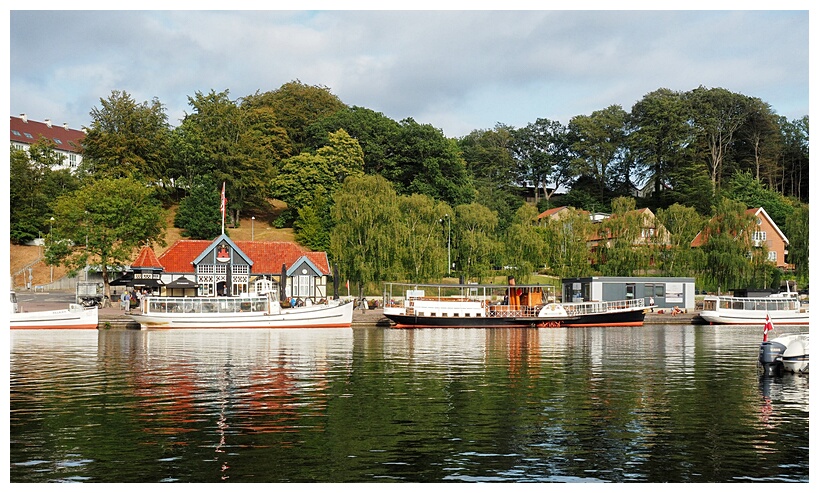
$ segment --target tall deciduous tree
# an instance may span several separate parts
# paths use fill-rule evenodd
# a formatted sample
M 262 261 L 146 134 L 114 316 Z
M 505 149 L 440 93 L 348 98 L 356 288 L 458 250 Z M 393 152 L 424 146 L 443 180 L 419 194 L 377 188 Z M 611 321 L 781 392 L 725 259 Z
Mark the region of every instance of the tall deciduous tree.
M 809 208 L 807 204 L 800 204 L 795 205 L 793 213 L 788 217 L 783 228 L 786 232 L 790 243 L 788 249 L 788 262 L 794 265 L 794 269 L 797 276 L 803 280 L 807 280 L 809 275 Z
M 415 193 L 427 195 L 453 205 L 469 203 L 474 199 L 475 190 L 456 142 L 445 137 L 441 131 L 427 124 L 422 126 L 410 118 L 401 122 L 395 145 L 396 155 L 393 169 L 384 169 L 382 175 L 394 183 L 397 191 L 402 194 L 409 195 Z
M 63 159 L 62 155 L 56 151 L 54 143 L 46 139 L 41 139 L 30 146 L 28 151 L 10 148 L 9 198 L 9 229 L 11 242 L 22 244 L 44 235 L 50 229 L 51 202 L 57 197 L 79 187 L 79 179 L 67 168 L 52 168 L 62 163 Z
M 267 108 L 271 109 L 278 123 L 285 129 L 295 155 L 307 149 L 308 134 L 307 130 L 309 126 L 318 120 L 344 109 L 346 105 L 325 86 L 312 86 L 305 84 L 298 80 L 294 80 L 283 85 L 277 90 L 247 96 L 244 100 L 246 105 L 253 108 Z
M 222 220 L 220 211 L 221 199 L 221 184 L 212 179 L 208 174 L 194 179 L 188 195 L 181 200 L 176 214 L 174 218 L 174 226 L 183 229 L 183 235 L 195 239 L 213 239 L 221 234 Z M 227 235 L 230 231 L 225 231 Z
M 546 246 L 543 235 L 538 232 L 537 218 L 538 212 L 534 206 L 526 204 L 519 208 L 512 224 L 506 231 L 505 240 L 505 254 L 501 265 L 513 267 L 517 273 L 517 278 L 523 282 L 538 268 L 545 264 L 546 252 Z
M 690 247 L 691 242 L 702 229 L 705 223 L 704 219 L 694 208 L 675 203 L 665 209 L 659 209 L 655 215 L 668 233 L 668 244 L 659 249 L 658 259 L 659 263 L 658 268 L 663 275 L 670 276 L 691 276 L 697 271 L 700 265 L 698 255 L 701 251 Z
M 693 134 L 688 122 L 690 118 L 689 106 L 681 93 L 664 88 L 647 94 L 631 108 L 631 122 L 633 130 L 629 136 L 629 146 L 637 164 L 638 175 L 644 183 L 653 184 L 652 203 L 656 205 L 666 205 L 668 190 L 673 184 L 671 172 L 672 168 L 684 165 L 684 158 L 690 155 L 688 148 L 693 140 Z
M 569 207 L 557 217 L 544 220 L 541 226 L 546 246 L 546 262 L 551 273 L 558 277 L 581 277 L 590 275 L 594 272 L 591 263 L 592 254 L 588 245 L 588 240 L 594 231 L 588 212 Z
M 569 131 L 572 149 L 577 156 L 575 163 L 579 172 L 592 178 L 596 184 L 597 198 L 602 201 L 607 201 L 609 192 L 612 188 L 612 179 L 618 177 L 618 173 L 610 173 L 611 168 L 619 167 L 625 158 L 627 113 L 618 105 L 612 105 L 605 109 L 596 111 L 589 116 L 581 115 L 573 117 L 569 124 Z M 620 176 L 619 180 L 630 180 L 631 176 Z
M 535 187 L 535 201 L 539 201 L 539 193 L 541 189 L 546 200 L 550 200 L 552 195 L 563 186 L 567 185 L 576 174 L 574 170 L 567 127 L 556 121 L 543 118 L 538 118 L 534 123 L 530 123 L 525 127 L 511 131 L 512 137 L 509 145 L 512 155 L 516 162 L 518 176 L 522 181 L 529 182 Z
M 400 279 L 402 271 L 400 258 L 402 242 L 405 232 L 401 223 L 397 194 L 391 184 L 384 177 L 364 175 L 348 177 L 343 185 L 333 196 L 334 203 L 331 209 L 334 226 L 330 236 L 330 254 L 340 267 L 341 276 L 360 285 L 374 281 L 381 282 L 388 279 Z
M 491 263 L 492 259 L 497 257 L 500 250 L 500 245 L 495 235 L 498 224 L 497 213 L 479 204 L 473 203 L 460 205 L 455 208 L 455 219 L 453 223 L 453 242 L 457 248 L 457 270 L 467 279 L 473 279 L 479 281 L 488 275 L 492 267 Z
M 112 268 L 122 267 L 130 262 L 139 247 L 156 243 L 164 245 L 165 211 L 159 201 L 154 198 L 152 190 L 139 181 L 129 178 L 103 178 L 89 183 L 76 191 L 59 197 L 54 204 L 54 229 L 51 241 L 47 242 L 46 262 L 52 265 L 61 263 L 71 270 L 76 271 L 88 264 L 100 266 L 106 295 L 110 295 L 109 274 Z
M 442 277 L 447 271 L 447 235 L 451 223 L 453 211 L 447 204 L 435 200 L 428 196 L 414 194 L 410 196 L 398 196 L 397 205 L 400 212 L 401 229 L 404 233 L 401 246 L 401 256 L 403 271 L 407 280 L 415 282 L 425 282 Z
M 134 176 L 157 184 L 165 177 L 169 159 L 170 129 L 164 107 L 156 97 L 150 102 L 137 103 L 127 92 L 114 90 L 107 99 L 100 99 L 100 107 L 94 107 L 90 113 L 92 123 L 81 143 L 83 158 L 82 167 L 97 177 L 117 178 Z
M 711 220 L 707 222 L 701 233 L 704 239 L 704 243 L 702 247 L 705 257 L 705 268 L 702 276 L 714 288 L 720 291 L 744 287 L 749 280 L 752 266 L 749 253 L 753 251 L 752 240 L 752 235 L 755 230 L 755 224 L 754 217 L 746 213 L 747 208 L 743 203 L 724 198 L 722 198 L 714 209 Z
M 692 109 L 692 121 L 699 140 L 700 147 L 704 149 L 712 186 L 715 191 L 720 188 L 723 175 L 723 170 L 738 129 L 745 123 L 749 113 L 749 102 L 747 97 L 734 93 L 722 88 L 715 88 L 709 89 L 701 86 L 686 94 Z

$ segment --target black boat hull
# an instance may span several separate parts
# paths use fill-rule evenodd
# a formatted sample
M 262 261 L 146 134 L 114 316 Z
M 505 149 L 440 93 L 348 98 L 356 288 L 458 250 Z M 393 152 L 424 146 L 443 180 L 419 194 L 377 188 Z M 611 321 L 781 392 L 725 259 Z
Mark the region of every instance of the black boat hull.
M 518 327 L 536 327 L 547 328 L 570 327 L 619 326 L 643 326 L 645 315 L 643 310 L 584 315 L 559 319 L 551 318 L 521 317 L 477 317 L 420 316 L 408 315 L 385 314 L 397 328 L 471 328 L 504 327 L 514 328 Z

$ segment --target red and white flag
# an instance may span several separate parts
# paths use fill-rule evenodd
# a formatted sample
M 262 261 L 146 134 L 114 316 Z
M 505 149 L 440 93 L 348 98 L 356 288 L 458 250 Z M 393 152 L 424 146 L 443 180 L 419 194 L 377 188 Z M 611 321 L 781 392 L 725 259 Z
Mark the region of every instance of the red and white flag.
M 774 329 L 774 327 L 771 319 L 770 318 L 769 314 L 766 314 L 766 321 L 763 330 L 763 342 L 767 341 L 768 339 L 768 333 Z

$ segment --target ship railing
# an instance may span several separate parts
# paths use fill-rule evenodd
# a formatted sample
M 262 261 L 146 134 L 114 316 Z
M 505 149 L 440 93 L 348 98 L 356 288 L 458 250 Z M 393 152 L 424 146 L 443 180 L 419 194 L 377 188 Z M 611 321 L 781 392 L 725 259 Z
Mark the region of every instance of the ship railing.
M 224 297 L 202 298 L 176 297 L 148 297 L 143 300 L 142 307 L 144 314 L 176 313 L 183 314 L 237 313 L 242 312 L 268 312 L 268 299 L 263 297 Z
M 584 315 L 622 311 L 627 311 L 645 307 L 644 300 L 641 298 L 635 299 L 608 301 L 597 301 L 587 302 L 567 303 L 562 305 L 566 311 L 570 316 L 579 315 Z

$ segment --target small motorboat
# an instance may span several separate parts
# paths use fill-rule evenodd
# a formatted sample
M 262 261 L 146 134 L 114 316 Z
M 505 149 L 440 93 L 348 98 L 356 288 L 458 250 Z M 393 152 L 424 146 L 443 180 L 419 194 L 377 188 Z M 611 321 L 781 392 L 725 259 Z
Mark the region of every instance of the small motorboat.
M 765 376 L 780 376 L 785 372 L 807 374 L 809 370 L 809 333 L 801 334 L 787 334 L 768 340 L 768 333 L 773 330 L 773 324 L 768 316 L 763 331 L 763 341 L 760 345 L 759 352 L 759 364 Z
M 68 309 L 26 312 L 20 310 L 15 293 L 11 291 L 11 298 L 10 329 L 98 329 L 98 307 L 87 308 L 77 304 L 69 304 Z

